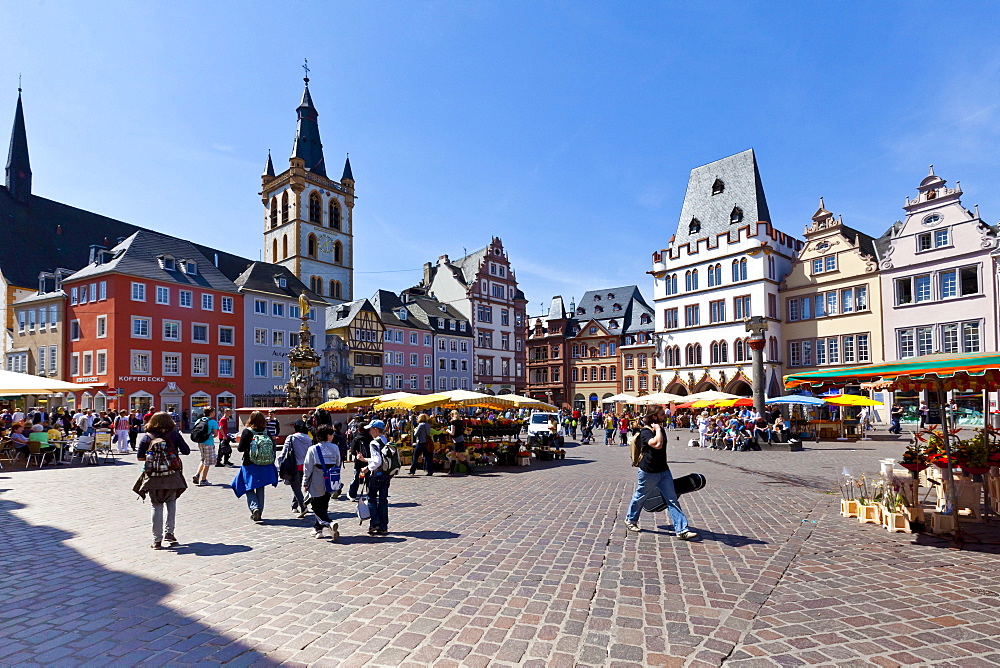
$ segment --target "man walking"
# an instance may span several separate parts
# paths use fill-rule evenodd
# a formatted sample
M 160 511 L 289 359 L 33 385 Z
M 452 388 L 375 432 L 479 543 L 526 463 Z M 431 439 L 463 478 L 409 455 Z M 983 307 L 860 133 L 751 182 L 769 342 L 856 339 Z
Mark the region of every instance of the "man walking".
M 365 425 L 371 438 L 368 457 L 359 454 L 359 459 L 366 464 L 367 468 L 366 472 L 369 491 L 368 497 L 371 516 L 369 531 L 369 535 L 387 535 L 388 517 L 388 493 L 391 477 L 387 471 L 383 470 L 382 446 L 388 442 L 383 434 L 386 427 L 384 421 L 376 419 Z
M 689 529 L 687 520 L 678 501 L 671 472 L 667 463 L 665 448 L 666 436 L 663 425 L 666 415 L 662 406 L 651 405 L 647 410 L 639 436 L 642 454 L 639 464 L 637 487 L 629 508 L 625 525 L 629 531 L 637 532 L 641 530 L 637 523 L 645 500 L 659 494 L 668 505 L 668 510 L 676 537 L 682 540 L 690 540 L 697 537 L 697 533 Z

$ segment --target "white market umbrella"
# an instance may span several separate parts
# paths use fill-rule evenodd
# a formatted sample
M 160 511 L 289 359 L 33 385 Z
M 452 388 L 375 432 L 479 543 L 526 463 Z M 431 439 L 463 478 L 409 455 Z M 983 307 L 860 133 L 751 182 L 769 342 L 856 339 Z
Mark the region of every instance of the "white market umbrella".
M 637 396 L 626 393 L 621 393 L 604 399 L 603 398 L 602 403 L 635 403 L 638 398 Z
M 0 369 L 0 396 L 9 395 L 34 395 L 51 394 L 61 392 L 72 392 L 91 389 L 91 385 L 66 382 L 34 375 L 15 372 Z
M 712 390 L 705 391 L 689 395 L 688 395 L 682 399 L 687 402 L 700 401 L 718 401 L 728 399 L 739 399 L 743 397 L 733 394 Z
M 665 392 L 659 392 L 642 396 L 637 398 L 631 402 L 637 405 L 642 405 L 663 404 L 684 402 L 689 400 L 689 397 Z
M 516 407 L 516 402 L 506 398 L 507 395 L 493 395 L 483 394 L 466 390 L 452 390 L 438 393 L 436 394 L 447 396 L 450 400 L 449 404 L 464 406 L 481 406 L 498 407 L 502 408 L 507 407 Z

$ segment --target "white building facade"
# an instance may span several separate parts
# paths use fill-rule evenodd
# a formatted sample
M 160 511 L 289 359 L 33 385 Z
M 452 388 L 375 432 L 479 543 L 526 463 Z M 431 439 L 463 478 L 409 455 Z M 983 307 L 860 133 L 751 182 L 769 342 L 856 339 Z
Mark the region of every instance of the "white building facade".
M 768 395 L 782 394 L 782 344 L 779 286 L 802 246 L 802 242 L 772 226 L 753 150 L 749 150 L 697 168 L 691 172 L 678 226 L 667 247 L 653 253 L 656 362 L 657 385 L 665 391 L 682 395 L 713 389 L 746 396 L 752 394 L 752 362 L 744 320 L 751 316 L 764 316 L 768 324 L 764 353 L 766 378 L 764 385 Z

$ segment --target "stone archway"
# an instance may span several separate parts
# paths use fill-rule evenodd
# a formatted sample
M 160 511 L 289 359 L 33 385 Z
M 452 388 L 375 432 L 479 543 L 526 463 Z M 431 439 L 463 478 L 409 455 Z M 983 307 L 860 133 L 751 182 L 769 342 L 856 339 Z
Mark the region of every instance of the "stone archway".
M 677 381 L 667 387 L 665 391 L 668 393 L 674 394 L 680 396 L 685 396 L 689 393 L 687 387 Z
M 727 387 L 726 392 L 742 396 L 753 396 L 753 389 L 745 380 L 733 380 Z

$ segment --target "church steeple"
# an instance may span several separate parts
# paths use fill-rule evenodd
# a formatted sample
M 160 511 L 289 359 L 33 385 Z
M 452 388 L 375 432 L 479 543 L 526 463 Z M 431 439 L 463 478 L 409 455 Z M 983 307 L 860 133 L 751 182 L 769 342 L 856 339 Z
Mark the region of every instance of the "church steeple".
M 32 174 L 30 166 L 20 87 L 18 88 L 18 96 L 6 167 L 5 186 L 15 199 L 25 203 L 30 198 Z
M 298 118 L 295 138 L 291 158 L 298 158 L 303 160 L 305 168 L 317 174 L 327 177 L 318 123 L 318 113 L 313 103 L 309 89 L 309 76 L 304 77 L 305 86 L 301 102 L 297 109 Z
M 351 180 L 349 181 L 353 182 L 354 180 L 353 174 L 349 158 L 349 155 L 346 159 L 345 165 L 341 181 Z

